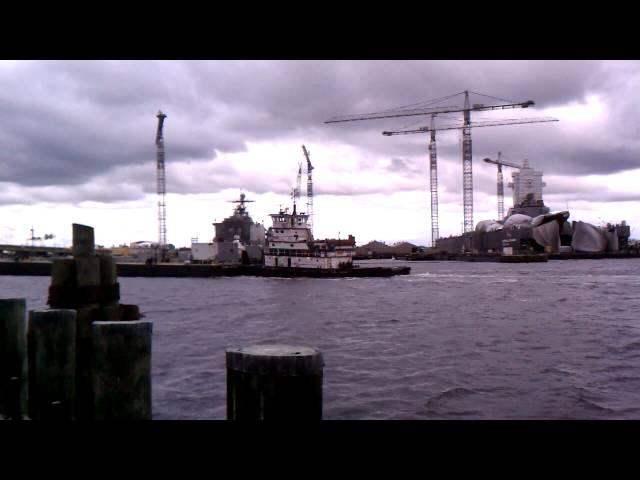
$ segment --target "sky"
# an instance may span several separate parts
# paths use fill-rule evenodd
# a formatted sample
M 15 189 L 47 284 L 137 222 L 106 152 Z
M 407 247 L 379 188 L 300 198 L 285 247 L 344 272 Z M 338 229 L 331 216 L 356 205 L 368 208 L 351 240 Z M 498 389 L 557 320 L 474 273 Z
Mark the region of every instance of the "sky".
M 96 243 L 106 246 L 158 240 L 158 221 L 155 136 L 158 110 L 165 112 L 167 241 L 178 247 L 190 246 L 191 240 L 210 241 L 214 234 L 213 223 L 230 215 L 241 191 L 250 199 L 249 212 L 255 221 L 271 226 L 270 214 L 291 205 L 290 193 L 306 146 L 314 166 L 314 234 L 316 238 L 355 236 L 359 245 L 373 240 L 431 245 L 428 134 L 382 136 L 384 130 L 413 129 L 430 124 L 428 115 L 354 122 L 325 124 L 330 117 L 387 110 L 430 101 L 467 90 L 495 98 L 471 94 L 471 103 L 536 102 L 532 108 L 472 113 L 472 122 L 550 116 L 560 121 L 473 129 L 474 222 L 497 218 L 496 167 L 481 160 L 502 153 L 503 158 L 520 164 L 526 158 L 533 168 L 544 171 L 543 201 L 553 210 L 570 210 L 571 219 L 597 224 L 627 220 L 635 238 L 640 237 L 640 101 L 640 61 L 487 61 L 357 60 L 77 61 L 0 61 L 0 243 L 27 244 L 33 230 L 36 237 L 55 236 L 36 245 L 69 246 L 73 222 L 94 226 Z M 437 132 L 440 236 L 457 235 L 463 230 L 461 130 Z M 442 124 L 460 124 L 462 116 L 456 113 L 437 119 Z M 460 94 L 437 106 L 463 106 Z M 505 210 L 512 206 L 512 190 L 505 186 Z M 511 169 L 505 169 L 505 182 L 511 179 Z

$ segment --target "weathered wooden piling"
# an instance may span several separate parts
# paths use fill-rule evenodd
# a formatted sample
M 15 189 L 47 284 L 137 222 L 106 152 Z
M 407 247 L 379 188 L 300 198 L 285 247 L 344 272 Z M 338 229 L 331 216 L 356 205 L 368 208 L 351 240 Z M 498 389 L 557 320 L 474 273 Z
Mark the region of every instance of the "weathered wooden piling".
M 92 324 L 92 354 L 93 420 L 152 420 L 151 394 L 151 349 L 152 323 L 148 321 L 123 321 L 107 322 L 99 321 Z
M 91 384 L 92 331 L 92 324 L 98 318 L 100 307 L 94 306 L 83 307 L 77 308 L 76 329 L 76 419 L 81 420 L 90 420 L 92 417 L 92 408 L 93 402 Z
M 324 362 L 321 352 L 315 348 L 283 345 L 255 345 L 250 347 L 226 349 L 227 385 L 227 420 L 322 420 L 322 387 Z
M 76 338 L 76 311 L 69 309 L 54 309 L 50 310 L 29 310 L 27 333 L 28 369 L 28 407 L 29 417 L 33 420 L 71 420 L 75 418 Z
M 72 251 L 74 258 L 54 261 L 48 304 L 53 308 L 72 308 L 77 311 L 76 340 L 76 418 L 80 420 L 93 419 L 94 397 L 92 387 L 93 349 L 93 333 L 92 324 L 97 321 L 106 321 L 139 320 L 141 315 L 137 305 L 119 305 L 120 294 L 115 260 L 109 255 L 95 254 L 94 229 L 87 225 L 73 224 L 73 242 Z
M 95 256 L 94 228 L 79 224 L 72 224 L 72 254 L 74 258 L 88 256 Z
M 0 299 L 0 418 L 3 416 L 7 418 L 20 419 L 26 411 L 27 407 L 27 354 L 26 325 L 26 304 L 25 299 Z

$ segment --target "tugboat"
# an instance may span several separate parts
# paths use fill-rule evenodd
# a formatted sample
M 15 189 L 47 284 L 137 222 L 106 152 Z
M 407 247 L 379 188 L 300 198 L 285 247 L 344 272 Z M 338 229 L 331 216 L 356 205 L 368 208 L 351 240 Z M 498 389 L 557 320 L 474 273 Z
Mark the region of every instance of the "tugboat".
M 294 201 L 293 212 L 288 214 L 288 209 L 281 210 L 276 214 L 271 214 L 273 226 L 268 229 L 266 237 L 267 241 L 267 248 L 265 254 L 265 267 L 274 267 L 318 269 L 344 269 L 353 267 L 352 257 L 355 251 L 355 239 L 351 234 L 346 240 L 336 239 L 314 240 L 311 230 L 307 224 L 308 214 L 296 212 L 296 205 Z
M 410 267 L 394 267 L 390 268 L 353 266 L 353 259 L 356 244 L 354 235 L 349 235 L 347 239 L 333 239 L 315 240 L 308 222 L 310 215 L 303 213 L 298 213 L 296 204 L 297 190 L 292 192 L 293 208 L 290 214 L 288 208 L 284 209 L 280 208 L 279 212 L 271 215 L 273 225 L 267 230 L 264 260 L 264 267 L 259 275 L 272 276 L 339 277 L 366 276 L 389 276 L 410 273 Z

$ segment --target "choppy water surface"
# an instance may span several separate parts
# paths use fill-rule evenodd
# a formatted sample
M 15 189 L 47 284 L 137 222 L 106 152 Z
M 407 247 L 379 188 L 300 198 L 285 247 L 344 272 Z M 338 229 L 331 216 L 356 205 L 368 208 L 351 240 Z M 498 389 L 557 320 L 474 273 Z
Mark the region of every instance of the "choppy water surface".
M 324 410 L 325 419 L 583 419 L 640 418 L 640 259 L 623 260 L 587 260 L 524 264 L 445 262 L 411 262 L 412 275 L 384 279 L 275 279 L 250 277 L 198 279 L 120 278 L 123 303 L 138 304 L 148 320 L 154 321 L 153 352 L 153 406 L 155 419 L 225 419 L 225 348 L 261 343 L 286 343 L 320 347 L 325 359 Z M 45 307 L 48 277 L 0 277 L 3 297 L 26 297 L 29 309 Z

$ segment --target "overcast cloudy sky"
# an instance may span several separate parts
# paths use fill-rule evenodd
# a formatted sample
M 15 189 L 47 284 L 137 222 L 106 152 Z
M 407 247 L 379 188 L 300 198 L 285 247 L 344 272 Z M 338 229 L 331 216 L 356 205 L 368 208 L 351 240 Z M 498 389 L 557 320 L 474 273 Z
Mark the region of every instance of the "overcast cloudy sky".
M 26 243 L 32 226 L 40 237 L 49 232 L 57 237 L 48 244 L 69 245 L 72 222 L 95 226 L 97 243 L 110 245 L 158 238 L 155 155 L 156 112 L 160 109 L 168 115 L 165 125 L 167 176 L 167 241 L 185 247 L 193 236 L 208 241 L 214 234 L 212 223 L 229 215 L 241 190 L 256 202 L 249 206 L 253 218 L 270 226 L 269 214 L 290 203 L 289 190 L 294 186 L 298 163 L 304 160 L 301 144 L 310 149 L 314 172 L 316 237 L 355 235 L 359 244 L 375 239 L 389 242 L 406 240 L 430 245 L 430 224 L 427 135 L 381 136 L 382 130 L 413 128 L 428 124 L 427 116 L 333 124 L 322 123 L 333 116 L 390 109 L 468 90 L 514 101 L 535 100 L 536 108 L 477 114 L 473 120 L 554 116 L 559 122 L 473 129 L 474 222 L 496 217 L 496 168 L 481 161 L 486 156 L 496 157 L 498 150 L 515 163 L 527 158 L 533 167 L 544 171 L 544 202 L 553 210 L 570 210 L 572 219 L 595 223 L 629 221 L 634 238 L 640 235 L 640 96 L 640 62 L 630 61 L 311 61 L 0 61 L 0 243 Z M 462 169 L 460 131 L 439 132 L 440 236 L 460 233 L 462 221 Z M 511 206 L 511 189 L 505 189 L 505 207 Z M 472 96 L 472 103 L 492 103 L 487 99 Z M 461 105 L 458 96 L 445 105 Z

